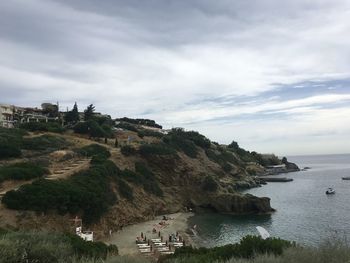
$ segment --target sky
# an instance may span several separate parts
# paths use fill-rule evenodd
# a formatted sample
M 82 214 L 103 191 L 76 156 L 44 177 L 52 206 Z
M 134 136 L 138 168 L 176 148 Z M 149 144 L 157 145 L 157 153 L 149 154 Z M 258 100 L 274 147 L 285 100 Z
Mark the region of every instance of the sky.
M 98 112 L 109 113 L 113 117 L 133 117 L 154 119 L 166 128 L 179 127 L 198 131 L 214 141 L 227 144 L 234 140 L 247 150 L 284 155 L 350 153 L 350 1 L 346 0 L 233 0 L 102 0 L 12 0 L 0 2 L 0 102 L 22 106 L 39 106 L 43 102 L 60 102 L 61 111 L 72 107 L 76 100 L 81 111 L 92 102 Z

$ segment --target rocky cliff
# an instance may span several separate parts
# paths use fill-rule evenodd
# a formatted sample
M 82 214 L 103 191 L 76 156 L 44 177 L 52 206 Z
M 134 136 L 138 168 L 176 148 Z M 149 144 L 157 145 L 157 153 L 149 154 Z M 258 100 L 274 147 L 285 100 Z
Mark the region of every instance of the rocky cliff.
M 270 205 L 270 199 L 266 197 L 261 198 L 246 194 L 240 194 L 237 189 L 256 187 L 260 185 L 255 176 L 255 171 L 261 171 L 265 169 L 254 159 L 257 154 L 252 154 L 239 148 L 237 143 L 234 148 L 213 143 L 203 136 L 195 132 L 186 132 L 178 128 L 164 135 L 158 131 L 147 131 L 143 126 L 141 134 L 136 126 L 134 131 L 119 129 L 115 134 L 115 138 L 106 140 L 104 143 L 93 141 L 87 136 L 74 134 L 69 132 L 55 136 L 67 141 L 66 151 L 79 153 L 80 147 L 96 143 L 105 147 L 111 153 L 109 158 L 119 170 L 114 176 L 118 177 L 117 181 L 112 180 L 109 187 L 115 194 L 116 200 L 98 220 L 90 224 L 90 228 L 95 230 L 101 236 L 111 230 L 117 230 L 126 225 L 152 218 L 156 215 L 184 211 L 189 208 L 196 210 L 205 208 L 221 213 L 268 213 L 274 211 Z M 60 215 L 54 211 L 43 211 L 39 213 L 34 213 L 27 207 L 25 211 L 8 210 L 3 204 L 0 211 L 3 226 L 10 225 L 21 228 L 46 228 L 60 230 L 71 230 L 71 220 L 77 215 L 73 214 Z M 55 171 L 59 165 L 64 167 L 65 162 L 69 163 L 71 156 L 59 161 L 51 158 L 54 154 L 49 155 L 45 152 L 43 156 Z M 72 175 L 65 171 L 63 180 L 67 180 Z M 85 164 L 82 169 L 90 169 Z M 35 157 L 39 156 L 41 152 L 36 152 Z M 43 134 L 36 134 L 34 138 Z M 51 179 L 56 180 L 51 174 Z

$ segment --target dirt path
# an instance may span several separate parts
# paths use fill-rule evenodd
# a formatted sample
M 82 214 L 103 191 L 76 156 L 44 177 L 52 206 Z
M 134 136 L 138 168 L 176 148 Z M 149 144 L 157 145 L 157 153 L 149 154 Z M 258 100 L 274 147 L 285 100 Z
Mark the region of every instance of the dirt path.
M 87 169 L 90 167 L 90 163 L 91 159 L 89 158 L 83 158 L 79 159 L 73 159 L 66 162 L 60 163 L 53 163 L 50 167 L 51 174 L 46 177 L 45 179 L 52 180 L 65 179 L 69 177 L 79 171 Z

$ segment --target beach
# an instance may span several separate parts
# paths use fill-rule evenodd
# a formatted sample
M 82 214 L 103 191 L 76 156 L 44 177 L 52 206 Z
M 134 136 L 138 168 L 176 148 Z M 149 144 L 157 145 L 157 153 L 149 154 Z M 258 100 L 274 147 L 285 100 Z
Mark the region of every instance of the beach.
M 110 238 L 104 242 L 111 244 L 115 244 L 118 248 L 120 255 L 134 255 L 140 253 L 136 245 L 136 238 L 141 236 L 141 231 L 147 239 L 154 238 L 159 238 L 159 231 L 161 236 L 163 236 L 165 242 L 169 236 L 178 232 L 179 235 L 182 236 L 186 243 L 186 245 L 193 245 L 193 242 L 191 238 L 185 231 L 189 228 L 187 220 L 195 214 L 192 213 L 177 213 L 159 216 L 152 220 L 124 227 L 123 229 L 111 234 Z M 158 231 L 155 233 L 151 233 L 154 228 Z M 164 216 L 170 219 L 166 220 L 162 220 Z M 165 223 L 162 225 L 158 224 L 163 221 Z

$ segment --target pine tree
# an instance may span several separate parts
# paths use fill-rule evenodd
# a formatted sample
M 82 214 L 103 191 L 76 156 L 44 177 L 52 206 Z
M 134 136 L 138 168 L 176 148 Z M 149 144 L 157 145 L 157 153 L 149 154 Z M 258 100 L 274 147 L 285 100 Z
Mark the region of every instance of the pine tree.
M 73 107 L 71 117 L 72 117 L 72 121 L 74 122 L 78 122 L 80 119 L 78 109 L 78 108 L 76 101 Z
M 92 105 L 94 104 L 90 104 L 84 112 L 84 120 L 86 121 L 90 120 L 93 116 L 94 110 L 95 112 L 95 107 Z

